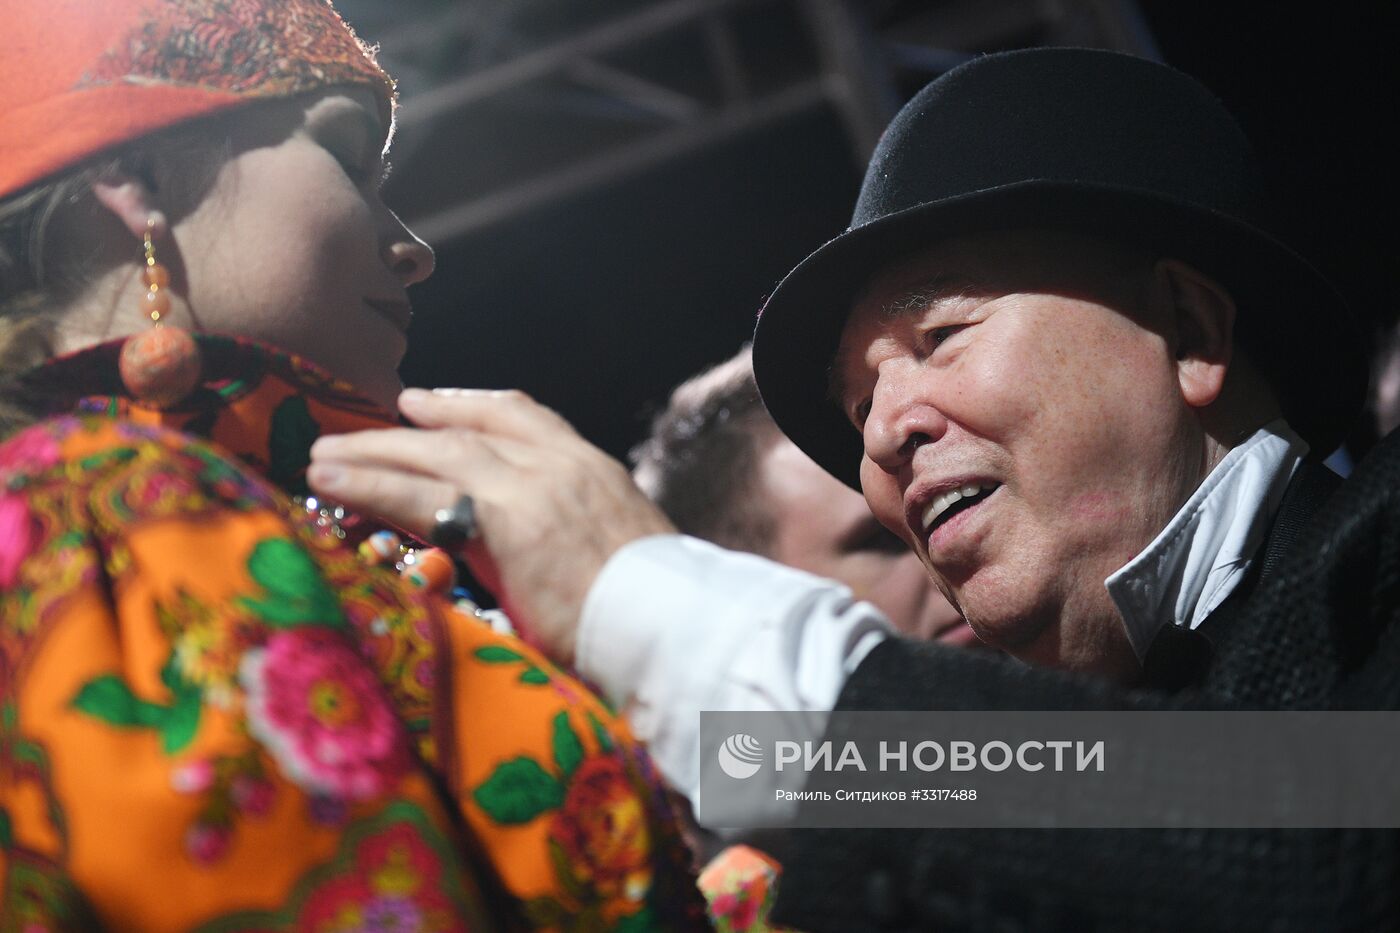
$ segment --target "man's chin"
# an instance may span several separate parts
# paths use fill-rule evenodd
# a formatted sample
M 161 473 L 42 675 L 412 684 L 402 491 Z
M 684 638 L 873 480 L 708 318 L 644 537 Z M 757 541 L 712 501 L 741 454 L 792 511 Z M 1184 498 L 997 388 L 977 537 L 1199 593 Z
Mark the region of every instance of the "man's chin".
M 996 625 L 987 628 L 973 626 L 982 640 L 1031 666 L 1096 676 L 1124 685 L 1131 684 L 1141 677 L 1141 665 L 1131 647 L 1123 638 L 1120 643 L 1109 636 L 1093 636 L 1085 632 L 1066 632 L 1058 620 L 1048 620 L 1034 626 L 1025 623 Z
M 988 646 L 1006 653 L 1028 664 L 1047 667 L 1059 667 L 1060 639 L 1057 627 L 1048 621 L 1038 622 L 1027 618 L 989 619 L 969 614 L 968 628 L 978 640 Z
M 1031 666 L 1073 671 L 1088 670 L 1092 665 L 1092 651 L 1085 651 L 1075 638 L 1067 637 L 1061 623 L 1062 610 L 998 604 L 992 612 L 978 613 L 964 604 L 971 629 L 982 642 Z

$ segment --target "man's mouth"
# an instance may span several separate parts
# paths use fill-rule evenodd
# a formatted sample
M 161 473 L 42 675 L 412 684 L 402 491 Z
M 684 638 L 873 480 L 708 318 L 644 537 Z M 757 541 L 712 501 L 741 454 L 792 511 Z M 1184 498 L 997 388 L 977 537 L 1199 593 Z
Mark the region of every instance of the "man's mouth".
M 921 517 L 923 534 L 926 536 L 957 515 L 974 507 L 983 501 L 1000 487 L 1000 483 L 982 483 L 965 485 L 939 494 L 925 508 Z

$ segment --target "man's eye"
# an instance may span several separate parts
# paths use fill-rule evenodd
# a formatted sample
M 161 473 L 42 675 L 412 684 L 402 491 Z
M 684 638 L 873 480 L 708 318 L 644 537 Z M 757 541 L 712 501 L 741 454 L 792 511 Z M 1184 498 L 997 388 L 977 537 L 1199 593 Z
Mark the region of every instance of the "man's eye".
M 870 399 L 862 402 L 854 408 L 851 414 L 851 420 L 858 429 L 863 429 L 865 422 L 873 408 Z
M 966 325 L 960 324 L 958 325 L 948 325 L 932 329 L 926 333 L 924 339 L 929 351 L 936 349 L 945 341 L 966 327 Z

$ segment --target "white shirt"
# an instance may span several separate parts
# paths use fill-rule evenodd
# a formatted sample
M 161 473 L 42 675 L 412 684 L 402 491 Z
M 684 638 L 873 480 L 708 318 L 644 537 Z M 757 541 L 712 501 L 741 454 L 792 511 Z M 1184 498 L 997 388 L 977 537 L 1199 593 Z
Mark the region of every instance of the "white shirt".
M 794 711 L 793 737 L 819 738 L 819 719 L 803 718 L 801 711 L 832 709 L 846 679 L 890 630 L 878 609 L 855 599 L 846 587 L 750 554 L 733 552 L 684 536 L 655 536 L 630 543 L 610 558 L 586 598 L 579 629 L 576 660 L 580 671 L 627 715 L 635 733 L 647 743 L 659 769 L 676 789 L 694 801 L 698 787 L 698 713 L 703 710 Z M 1161 626 L 1169 621 L 1194 628 L 1237 587 L 1260 544 L 1288 481 L 1307 448 L 1282 421 L 1275 421 L 1229 452 L 1152 544 L 1104 583 L 1124 618 L 1130 639 L 1140 658 Z
M 1260 429 L 1226 455 L 1155 539 L 1131 561 L 1104 582 L 1125 623 L 1128 637 L 1140 661 L 1162 627 L 1170 623 L 1194 630 L 1236 589 L 1266 535 L 1273 515 L 1296 468 L 1309 448 L 1281 419 Z
M 694 802 L 698 785 L 698 713 L 703 710 L 794 711 L 793 735 L 820 735 L 818 721 L 803 719 L 800 710 L 831 710 L 847 677 L 888 632 L 888 622 L 872 604 L 857 601 L 844 586 L 750 554 L 728 551 L 695 538 L 657 535 L 630 543 L 610 558 L 585 600 L 576 649 L 577 668 L 628 718 L 634 733 L 646 743 L 659 769 L 674 787 Z

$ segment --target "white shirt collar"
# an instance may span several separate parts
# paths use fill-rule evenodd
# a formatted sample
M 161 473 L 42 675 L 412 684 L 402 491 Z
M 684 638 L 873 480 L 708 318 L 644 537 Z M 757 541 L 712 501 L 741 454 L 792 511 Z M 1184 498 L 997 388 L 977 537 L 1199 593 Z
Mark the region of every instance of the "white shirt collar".
M 1123 619 L 1131 643 L 1140 661 L 1163 625 L 1170 623 L 1195 629 L 1230 595 L 1243 578 L 1268 529 L 1290 478 L 1309 447 L 1280 419 L 1266 425 L 1228 453 L 1156 538 L 1136 557 L 1104 582 Z

